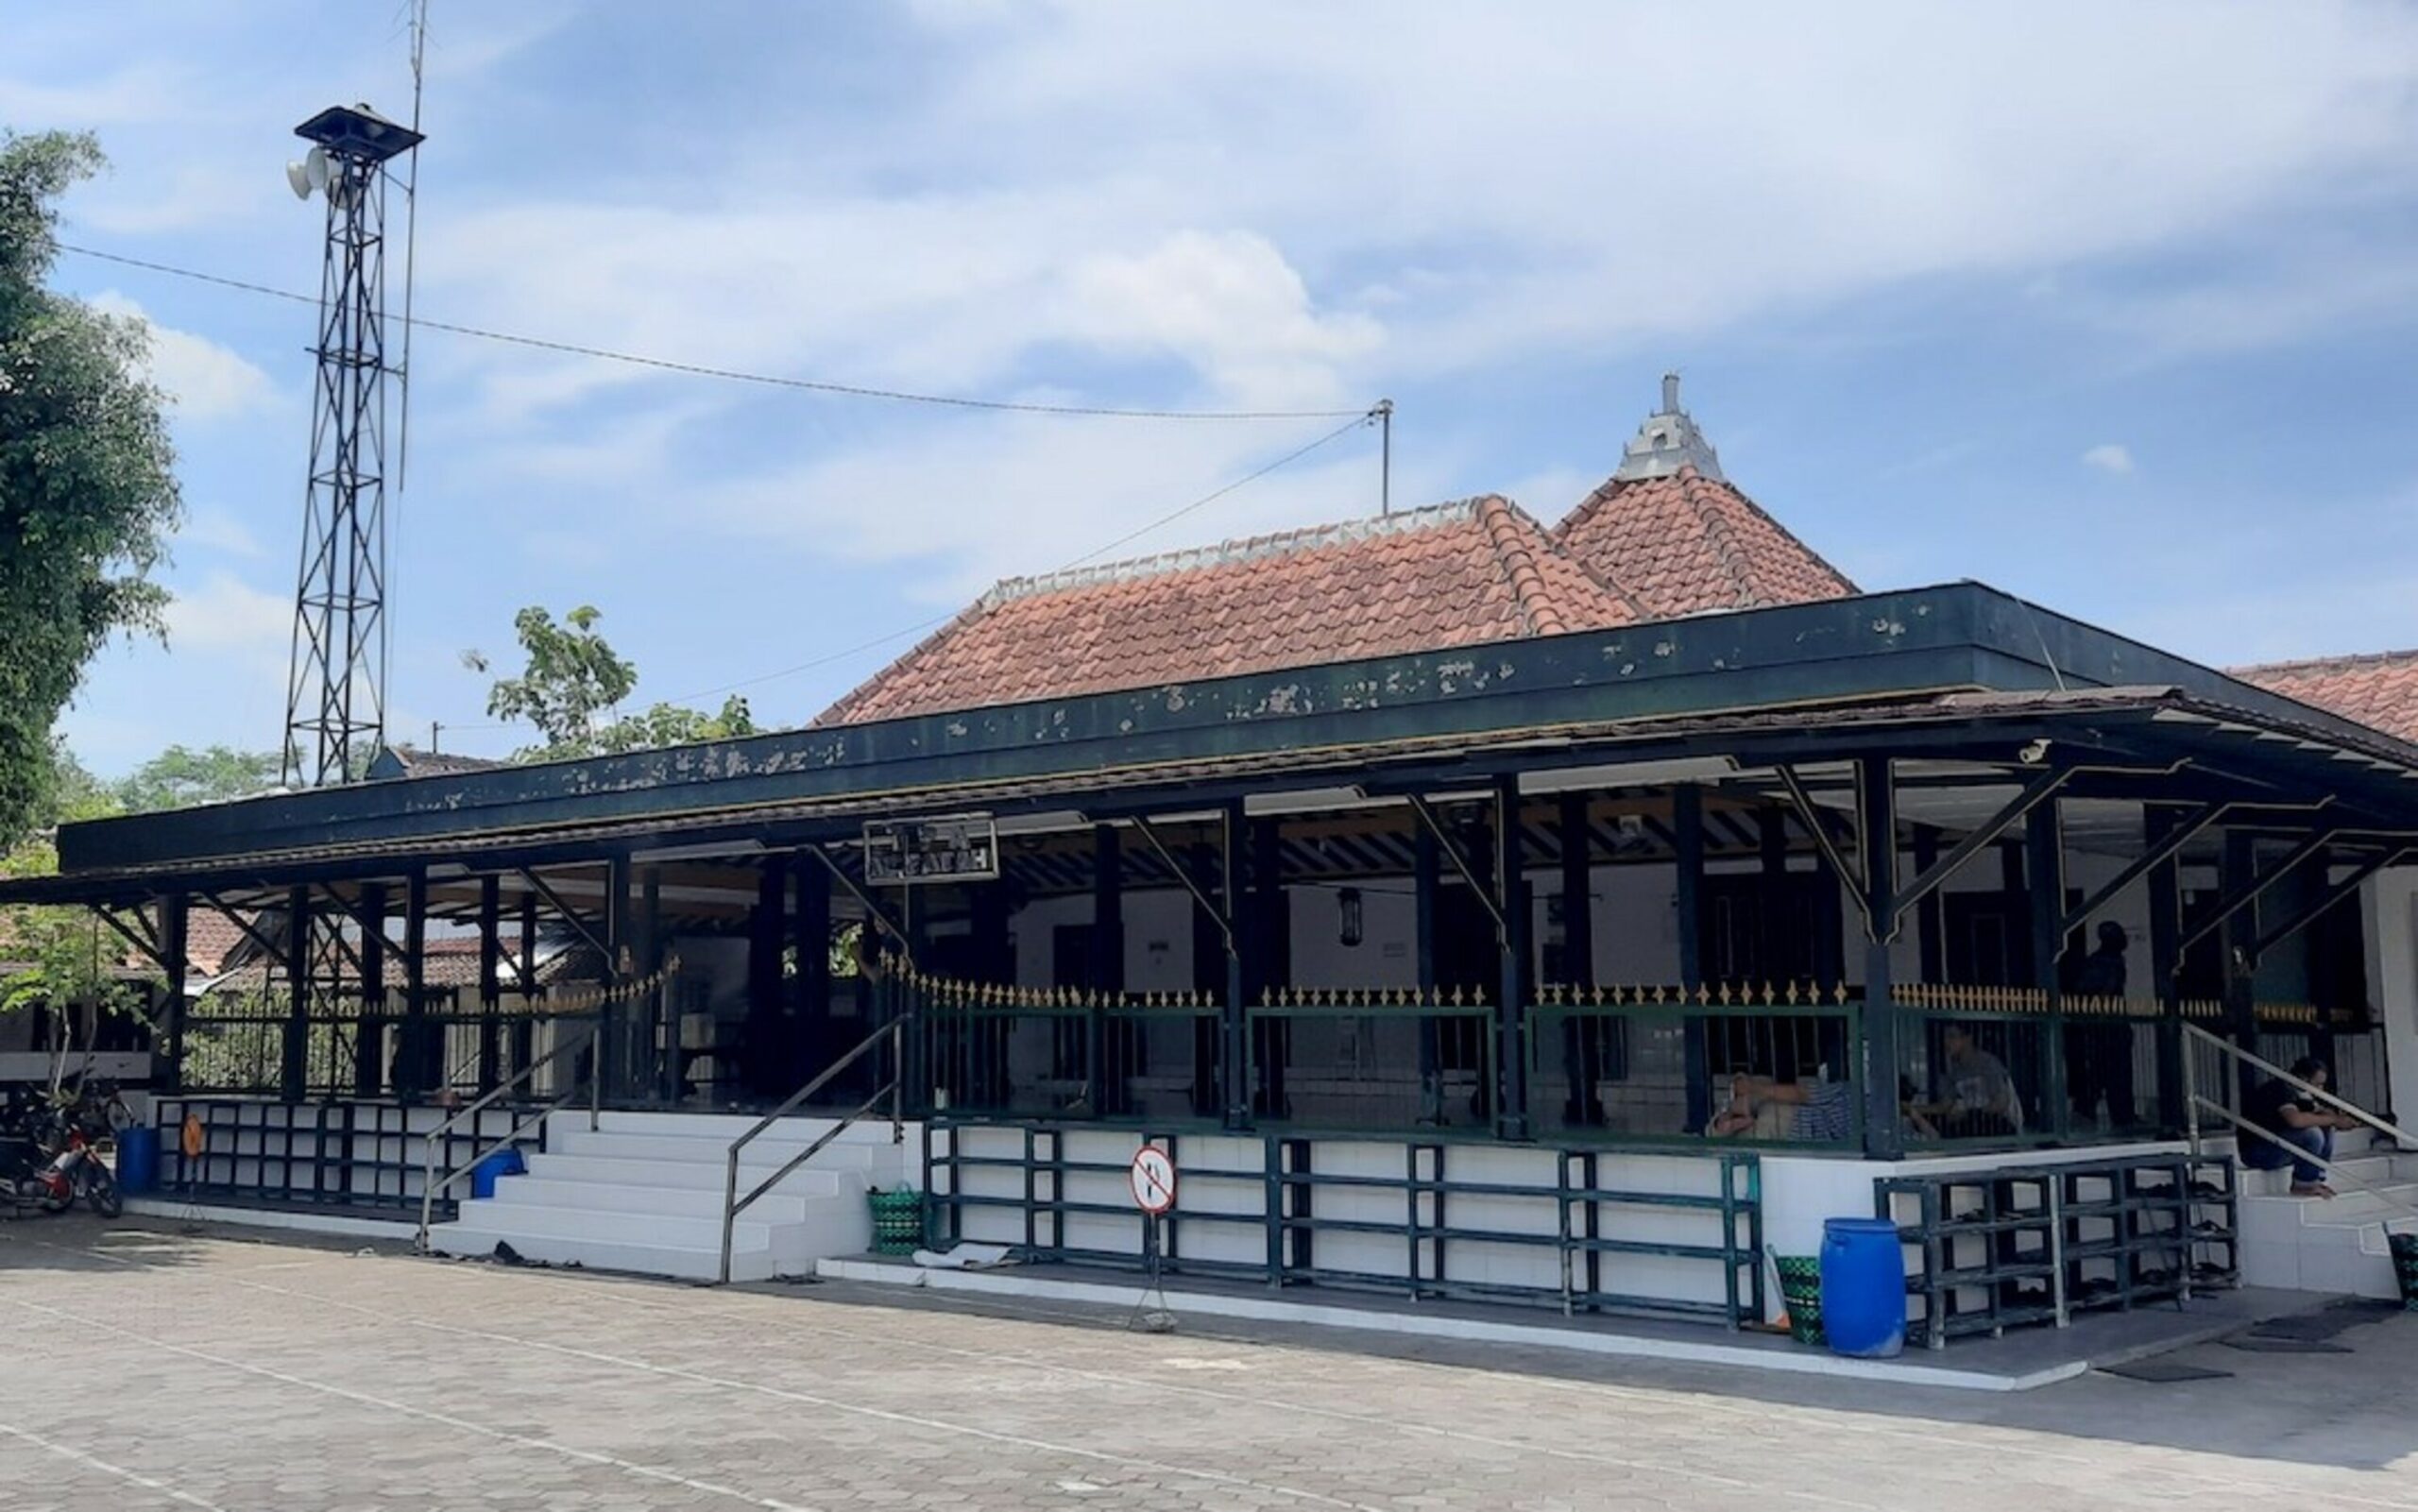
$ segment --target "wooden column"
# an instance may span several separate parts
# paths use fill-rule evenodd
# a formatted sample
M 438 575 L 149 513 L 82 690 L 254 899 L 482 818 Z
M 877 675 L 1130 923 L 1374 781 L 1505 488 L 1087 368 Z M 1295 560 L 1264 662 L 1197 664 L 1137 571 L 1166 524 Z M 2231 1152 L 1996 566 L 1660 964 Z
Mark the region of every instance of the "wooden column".
M 1561 903 L 1564 984 L 1573 989 L 1572 1014 L 1562 1022 L 1560 1040 L 1569 1094 L 1564 1111 L 1565 1122 L 1575 1125 L 1600 1125 L 1604 1119 L 1598 1088 L 1603 1076 L 1609 1026 L 1603 1020 L 1583 1015 L 1575 1007 L 1596 981 L 1592 898 L 1592 832 L 1589 821 L 1589 793 L 1572 790 L 1558 795 L 1556 817 L 1559 862 L 1558 895 Z
M 644 1027 L 640 1043 L 646 1067 L 641 1079 L 655 1101 L 667 1104 L 677 1102 L 685 1088 L 675 1009 L 670 986 L 659 981 L 645 995 L 640 1006 Z M 636 950 L 637 971 L 643 977 L 658 973 L 667 956 L 667 940 L 661 913 L 661 867 L 651 863 L 640 869 L 640 943 Z
M 750 1096 L 774 1097 L 787 1095 L 775 1067 L 780 1058 L 776 1048 L 787 1013 L 788 986 L 783 974 L 784 950 L 789 942 L 789 881 L 786 856 L 767 854 L 759 863 L 757 895 L 749 921 L 746 1000 L 741 1040 L 740 1087 Z
M 386 1094 L 389 1017 L 386 997 L 386 924 L 388 898 L 385 884 L 373 882 L 362 885 L 356 913 L 360 927 L 360 1009 L 354 1046 L 353 1087 L 358 1097 L 376 1097 Z
M 512 1071 L 516 1074 L 531 1065 L 538 1053 L 536 1045 L 535 1016 L 540 1004 L 539 970 L 536 950 L 539 910 L 537 894 L 532 890 L 520 893 L 519 909 L 519 946 L 516 980 L 521 1001 L 519 1012 L 513 1019 L 511 1038 Z M 539 1089 L 533 1085 L 530 1090 L 534 1096 Z
M 1088 1105 L 1096 1114 L 1116 1115 L 1124 1111 L 1131 1045 L 1122 1022 L 1112 1026 L 1102 1005 L 1122 995 L 1125 979 L 1125 945 L 1120 831 L 1111 824 L 1093 825 L 1092 891 L 1093 915 L 1087 985 L 1098 1001 L 1084 1017 L 1084 1049 Z
M 1290 984 L 1290 917 L 1282 876 L 1281 824 L 1276 818 L 1263 817 L 1247 821 L 1252 968 L 1249 985 L 1252 1002 L 1287 994 Z M 1286 1067 L 1291 1037 L 1286 1021 L 1271 1018 L 1259 1020 L 1251 1039 L 1252 1112 L 1255 1115 L 1280 1119 L 1286 1115 Z
M 1859 854 L 1864 874 L 1865 915 L 1865 1004 L 1863 1011 L 1863 1052 L 1858 1063 L 1865 1100 L 1865 1149 L 1870 1157 L 1893 1160 L 1903 1152 L 1903 1136 L 1899 1119 L 1898 1089 L 1900 1063 L 1900 1029 L 1893 996 L 1893 971 L 1885 927 L 1874 926 L 1893 916 L 1898 888 L 1894 772 L 1886 756 L 1864 756 L 1857 760 Z
M 1944 952 L 1944 905 L 1946 888 L 1933 888 L 1916 907 L 1919 964 L 1922 982 L 1935 984 L 1946 982 Z M 1917 875 L 1927 875 L 1940 858 L 1939 831 L 1933 825 L 1916 825 L 1912 844 L 1914 865 Z
M 187 1008 L 186 989 L 189 973 L 189 932 L 188 901 L 183 893 L 173 893 L 161 899 L 159 920 L 160 955 L 166 995 L 163 1002 L 163 1084 L 170 1090 L 182 1090 Z
M 415 870 L 407 876 L 403 943 L 405 991 L 400 1059 L 408 1065 L 408 1080 L 399 1075 L 398 1097 L 409 1100 L 436 1090 L 444 1079 L 444 1046 L 441 1029 L 429 1022 L 426 1013 L 425 964 L 427 882 L 424 871 Z
M 2066 888 L 2060 806 L 2053 795 L 2027 814 L 2024 821 L 2024 867 L 2034 986 L 2045 994 L 2047 1011 L 2040 1041 L 2040 1063 L 2035 1075 L 2050 1129 L 2063 1137 L 2073 1125 L 2069 1088 L 2068 1034 L 2058 972 Z M 2086 1057 L 2109 1051 L 2104 1036 L 2085 1032 L 2077 1036 L 2074 1049 Z M 2090 1085 L 2097 1087 L 2103 1081 L 2103 1068 L 2088 1066 Z
M 2180 943 L 2181 935 L 2179 865 L 2171 857 L 2150 869 L 2146 876 L 2152 982 L 2159 1006 L 2157 1039 L 2158 1104 L 2161 1131 L 2171 1137 L 2181 1135 L 2189 1122 L 2183 1071 L 2185 1055 Z M 2171 809 L 2149 806 L 2145 811 L 2145 844 L 2155 846 L 2172 832 L 2177 821 Z
M 2255 970 L 2248 954 L 2259 933 L 2259 907 L 2255 900 L 2227 918 L 2218 930 L 2226 1027 L 2235 1045 L 2247 1053 L 2256 1054 L 2258 1030 L 2256 1014 Z M 2223 831 L 2217 894 L 2221 899 L 2234 897 L 2253 884 L 2256 863 L 2255 837 L 2249 832 L 2229 827 Z M 2244 1106 L 2261 1077 L 2245 1062 L 2239 1065 L 2239 1091 Z
M 1437 941 L 1441 862 L 1439 841 L 1425 821 L 1413 818 L 1413 885 L 1415 907 L 1415 971 L 1421 1003 L 1437 1003 L 1438 973 Z M 1440 1125 L 1446 1121 L 1442 1082 L 1442 1041 L 1439 1022 L 1433 1015 L 1422 1017 L 1418 1027 L 1418 1051 L 1422 1094 L 1421 1122 Z
M 1704 984 L 1702 947 L 1702 894 L 1706 866 L 1706 849 L 1701 788 L 1687 783 L 1672 790 L 1676 879 L 1675 913 L 1679 985 L 1689 995 Z M 1706 1026 L 1703 1020 L 1691 1015 L 1683 1020 L 1682 1041 L 1686 1130 L 1701 1130 L 1711 1123 L 1712 1108 L 1711 1076 Z
M 631 898 L 632 864 L 626 853 L 616 853 L 606 860 L 604 940 L 606 959 L 602 975 L 602 984 L 610 989 L 623 978 L 622 960 L 634 939 Z M 597 1038 L 602 1050 L 595 1071 L 603 1079 L 604 1096 L 607 1101 L 628 1101 L 636 1082 L 630 1005 L 613 1000 L 601 1007 Z
M 1247 1007 L 1252 976 L 1262 957 L 1248 884 L 1250 825 L 1241 801 L 1227 802 L 1220 814 L 1220 900 L 1236 946 L 1227 957 L 1220 1021 L 1219 1096 L 1224 1108 L 1223 1124 L 1229 1130 L 1248 1129 L 1251 1121 L 1251 1093 Z
M 833 878 L 826 864 L 808 856 L 796 867 L 794 1011 L 779 1082 L 783 1097 L 818 1075 L 833 1051 L 833 979 L 831 970 Z
M 280 1088 L 281 1100 L 292 1105 L 306 1098 L 310 994 L 312 905 L 309 890 L 302 886 L 288 889 L 286 907 L 288 927 L 285 966 L 288 981 L 288 1013 L 281 1044 Z
M 490 874 L 480 878 L 478 995 L 482 1014 L 477 1036 L 477 1087 L 482 1093 L 494 1089 L 504 1078 L 502 1067 L 503 1045 L 500 1011 L 502 967 L 502 910 L 501 877 Z
M 1502 912 L 1500 984 L 1496 1008 L 1497 1081 L 1501 1090 L 1496 1121 L 1500 1137 L 1516 1140 L 1528 1137 L 1525 1007 L 1532 972 L 1531 953 L 1532 915 L 1530 892 L 1524 875 L 1524 835 L 1521 818 L 1521 798 L 1515 777 L 1496 779 L 1494 837 L 1497 906 Z

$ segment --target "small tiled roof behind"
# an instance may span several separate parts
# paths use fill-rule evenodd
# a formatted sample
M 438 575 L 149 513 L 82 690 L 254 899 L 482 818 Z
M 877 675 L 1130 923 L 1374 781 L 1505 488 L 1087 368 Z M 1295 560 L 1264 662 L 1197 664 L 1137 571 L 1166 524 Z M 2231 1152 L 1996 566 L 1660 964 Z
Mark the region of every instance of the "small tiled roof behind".
M 1554 538 L 1606 581 L 1617 582 L 1656 620 L 1852 596 L 1857 586 L 1734 486 L 1688 466 L 1668 476 L 1609 481 L 1554 528 Z
M 821 716 L 817 724 L 851 723 L 1057 696 L 1068 696 L 1615 626 L 1646 619 L 1636 601 L 1560 549 L 1537 522 L 1506 500 L 1490 497 L 1138 561 L 1005 583 Z
M 2404 740 L 2418 742 L 2418 649 L 2253 666 L 2232 670 L 2232 675 L 2283 696 L 2315 706 Z

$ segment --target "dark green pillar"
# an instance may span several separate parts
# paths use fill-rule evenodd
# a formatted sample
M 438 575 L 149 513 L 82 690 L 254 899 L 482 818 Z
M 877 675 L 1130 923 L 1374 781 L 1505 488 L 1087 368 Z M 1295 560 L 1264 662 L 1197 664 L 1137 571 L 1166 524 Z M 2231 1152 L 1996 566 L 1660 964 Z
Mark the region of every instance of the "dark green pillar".
M 1865 1149 L 1872 1158 L 1894 1159 L 1903 1152 L 1903 1138 L 1899 1111 L 1898 1080 L 1901 1064 L 1900 1028 L 1894 1000 L 1889 928 L 1899 889 L 1894 772 L 1886 756 L 1864 756 L 1857 761 L 1859 854 L 1864 873 L 1865 920 L 1864 1046 L 1858 1069 L 1865 1096 Z
M 288 1012 L 281 1043 L 280 1087 L 281 1099 L 289 1104 L 302 1102 L 307 1095 L 307 1068 L 311 979 L 312 903 L 308 888 L 295 887 L 288 890 L 286 908 L 288 929 L 285 962 L 288 985 Z
M 2058 969 L 2065 897 L 2063 842 L 2058 801 L 2052 796 L 2025 816 L 2024 857 L 2034 986 L 2045 994 L 2045 1011 L 2034 1083 L 2042 1089 L 2043 1110 L 2052 1131 L 2063 1137 L 2072 1125 L 2068 1088 L 2067 1035 Z M 2076 1048 L 2090 1054 L 2113 1053 L 2109 1036 L 2085 1032 Z M 2103 1084 L 2104 1068 L 2092 1067 L 2091 1085 Z
M 362 885 L 356 911 L 360 926 L 360 1008 L 354 1045 L 353 1088 L 359 1097 L 376 1097 L 386 1093 L 388 1012 L 385 979 L 387 895 L 384 884 L 372 882 Z
M 1092 886 L 1093 917 L 1088 986 L 1096 1001 L 1083 1019 L 1088 1105 L 1097 1114 L 1113 1116 L 1124 1113 L 1131 1045 L 1125 1020 L 1110 1012 L 1105 1005 L 1121 999 L 1125 979 L 1125 936 L 1123 917 L 1121 836 L 1115 824 L 1098 824 L 1093 826 Z
M 425 967 L 427 884 L 424 871 L 415 870 L 407 876 L 402 950 L 405 985 L 400 1061 L 405 1069 L 398 1077 L 397 1096 L 408 1102 L 437 1089 L 444 1079 L 444 1046 L 441 1028 L 431 1023 L 427 1015 Z
M 2158 1115 L 2162 1133 L 2178 1136 L 2188 1125 L 2184 1071 L 2185 1046 L 2180 950 L 2181 926 L 2178 863 L 2171 858 L 2149 869 L 2146 879 L 2152 983 L 2159 1008 L 2157 1029 Z M 2172 831 L 2177 821 L 2170 808 L 2145 807 L 2145 844 L 2156 846 Z
M 1706 848 L 1701 788 L 1689 783 L 1672 790 L 1676 880 L 1674 901 L 1679 987 L 1690 997 L 1704 984 L 1703 960 L 1702 896 L 1706 865 Z M 1691 1013 L 1683 1020 L 1682 1042 L 1686 1130 L 1701 1130 L 1711 1123 L 1712 1101 L 1711 1062 L 1705 1020 Z
M 2225 1019 L 2230 1038 L 2243 1052 L 2256 1055 L 2258 1042 L 2255 968 L 2249 954 L 2258 933 L 2259 907 L 2255 900 L 2231 913 L 2218 930 Z M 2217 893 L 2220 899 L 2232 899 L 2253 885 L 2257 859 L 2254 834 L 2228 827 L 2223 832 Z M 2261 1077 L 2246 1062 L 2240 1063 L 2239 1091 L 2244 1106 Z
M 1240 801 L 1230 801 L 1220 814 L 1221 867 L 1221 902 L 1234 944 L 1226 956 L 1220 1022 L 1219 1095 L 1223 1104 L 1225 1127 L 1233 1130 L 1249 1128 L 1251 1089 L 1247 1007 L 1252 975 L 1261 958 L 1246 876 L 1250 825 Z
M 1496 1011 L 1497 1076 L 1501 1093 L 1496 1127 L 1501 1137 L 1515 1140 L 1528 1137 L 1530 1124 L 1527 1101 L 1526 1029 L 1525 1008 L 1532 971 L 1530 894 L 1524 875 L 1524 834 L 1516 777 L 1500 777 L 1495 781 L 1495 875 L 1497 904 L 1502 913 L 1500 985 Z
M 502 907 L 501 879 L 492 874 L 481 877 L 478 923 L 479 949 L 477 991 L 481 1015 L 477 1038 L 477 1089 L 482 1093 L 494 1089 L 504 1078 L 502 1067 L 503 1045 L 500 1011 L 502 970 Z
M 1557 804 L 1557 834 L 1559 856 L 1558 893 L 1562 911 L 1562 982 L 1572 990 L 1570 1015 L 1562 1021 L 1560 1036 L 1568 1095 L 1563 1113 L 1566 1124 L 1593 1126 L 1602 1124 L 1605 1116 L 1598 1091 L 1604 1074 L 1609 1026 L 1603 1019 L 1583 1014 L 1577 1007 L 1596 982 L 1592 892 L 1592 831 L 1589 820 L 1589 793 L 1575 791 L 1560 794 Z
M 186 988 L 189 972 L 189 931 L 188 900 L 183 893 L 173 893 L 161 899 L 159 925 L 160 953 L 164 987 L 163 1085 L 171 1090 L 182 1090 L 187 1009 Z

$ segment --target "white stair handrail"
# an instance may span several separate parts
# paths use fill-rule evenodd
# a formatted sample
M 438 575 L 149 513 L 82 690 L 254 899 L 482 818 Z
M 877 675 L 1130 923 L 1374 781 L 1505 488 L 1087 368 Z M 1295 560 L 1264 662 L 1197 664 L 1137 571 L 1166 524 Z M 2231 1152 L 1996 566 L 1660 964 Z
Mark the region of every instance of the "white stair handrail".
M 2330 1092 L 2299 1078 L 2256 1055 L 2198 1026 L 2186 1023 L 2183 1028 L 2187 1045 L 2195 1038 L 2210 1046 L 2222 1056 L 2259 1070 L 2393 1141 L 2397 1149 L 2406 1152 L 2418 1151 L 2418 1138 Z M 2188 1053 L 2185 1059 L 2187 1081 L 2195 1103 L 2203 1101 L 2191 1080 L 2191 1063 Z M 2192 1135 L 2196 1152 L 2196 1125 Z

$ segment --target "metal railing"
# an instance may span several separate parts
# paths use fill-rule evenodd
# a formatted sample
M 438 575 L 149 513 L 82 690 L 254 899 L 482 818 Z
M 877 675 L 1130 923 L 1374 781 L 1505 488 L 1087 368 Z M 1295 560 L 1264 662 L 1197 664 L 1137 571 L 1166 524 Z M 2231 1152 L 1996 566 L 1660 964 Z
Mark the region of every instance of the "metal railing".
M 2187 1054 L 2184 1061 L 2188 1142 L 2195 1157 L 2203 1152 L 2202 1112 L 2212 1113 L 2239 1133 L 2247 1132 L 2289 1153 L 2295 1160 L 2316 1165 L 2330 1178 L 2373 1198 L 2396 1216 L 2418 1218 L 2418 1208 L 2341 1170 L 2340 1160 L 2306 1148 L 2249 1120 L 2231 1103 L 2207 1097 L 2199 1087 L 2198 1057 Z M 2225 1083 L 2239 1088 L 2240 1067 L 2254 1068 L 2391 1140 L 2396 1151 L 2418 1150 L 2418 1140 L 2395 1126 L 2200 1027 L 2187 1024 L 2184 1028 L 2188 1048 L 2212 1051 L 2220 1066 L 2226 1068 Z
M 577 1080 L 527 1117 L 518 1121 L 504 1136 L 477 1151 L 468 1160 L 439 1176 L 435 1168 L 443 1137 L 534 1078 L 538 1070 L 558 1059 L 599 1045 L 598 1021 L 592 1020 L 590 1034 L 560 1044 L 519 1071 L 512 1078 L 449 1116 L 426 1134 L 420 1218 L 415 1241 L 417 1249 L 426 1249 L 437 1196 L 492 1154 L 514 1145 L 576 1096 L 581 1088 Z M 592 1065 L 586 1079 L 590 1131 L 599 1127 L 603 1080 L 601 1066 Z
M 727 1150 L 718 1282 L 726 1285 L 731 1278 L 735 1228 L 739 1215 L 887 1100 L 890 1104 L 893 1144 L 904 1142 L 904 1095 L 908 1067 L 904 1032 L 918 1020 L 916 1011 L 909 1011 L 871 1033 L 732 1142 Z M 820 1092 L 871 1050 L 886 1041 L 892 1049 L 892 1071 L 888 1081 L 741 1198 L 737 1190 L 742 1150 L 772 1127 Z

